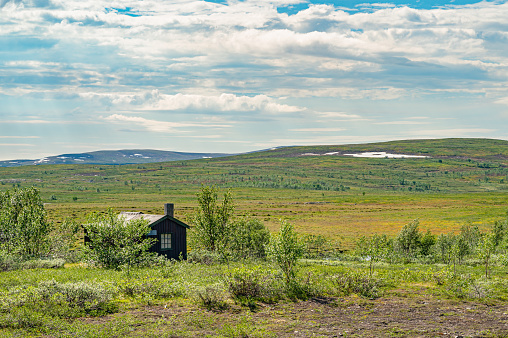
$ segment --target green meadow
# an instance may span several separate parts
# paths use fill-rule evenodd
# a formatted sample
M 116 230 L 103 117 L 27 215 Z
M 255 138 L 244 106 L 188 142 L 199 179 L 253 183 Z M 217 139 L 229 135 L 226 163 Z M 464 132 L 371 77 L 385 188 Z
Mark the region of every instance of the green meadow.
M 429 229 L 436 234 L 456 231 L 464 223 L 476 224 L 482 229 L 490 228 L 496 220 L 503 218 L 508 210 L 508 141 L 481 139 L 444 139 L 440 140 L 418 140 L 337 146 L 289 147 L 222 158 L 133 165 L 49 165 L 0 168 L 0 190 L 18 187 L 36 186 L 40 191 L 51 219 L 59 223 L 67 217 L 82 220 L 92 211 L 102 211 L 110 207 L 116 210 L 137 210 L 149 213 L 162 213 L 163 202 L 176 203 L 176 217 L 188 221 L 196 206 L 196 194 L 202 185 L 215 185 L 223 191 L 231 188 L 237 207 L 235 214 L 253 216 L 261 220 L 274 232 L 277 228 L 279 219 L 284 218 L 294 223 L 298 232 L 309 234 L 323 235 L 340 242 L 343 248 L 349 249 L 357 236 L 375 233 L 396 234 L 404 224 L 418 217 L 422 230 Z M 343 154 L 360 153 L 367 151 L 427 156 L 427 158 L 356 158 Z
M 231 188 L 235 206 L 234 217 L 249 216 L 261 220 L 273 234 L 279 231 L 280 219 L 290 221 L 302 241 L 326 238 L 333 250 L 313 251 L 310 246 L 295 267 L 295 274 L 289 282 L 279 265 L 268 259 L 228 259 L 217 254 L 190 249 L 189 261 L 178 261 L 155 258 L 132 268 L 107 269 L 96 266 L 83 255 L 81 243 L 65 259 L 59 258 L 24 260 L 0 251 L 0 337 L 358 337 L 507 337 L 506 307 L 508 284 L 506 219 L 508 208 L 508 141 L 449 139 L 409 141 L 343 146 L 291 147 L 222 158 L 132 165 L 49 165 L 0 168 L 0 191 L 35 186 L 40 191 L 49 219 L 57 225 L 67 219 L 83 223 L 89 213 L 109 209 L 163 214 L 163 203 L 175 203 L 175 216 L 191 225 L 198 204 L 196 195 L 203 186 L 217 186 L 221 194 Z M 376 246 L 374 240 L 395 239 L 415 219 L 419 219 L 418 243 L 423 249 L 428 229 L 435 235 L 432 253 L 405 256 L 399 239 Z M 368 151 L 427 156 L 423 158 L 360 158 L 343 155 Z M 495 223 L 503 235 L 495 251 L 488 251 Z M 461 238 L 477 239 L 463 256 L 456 249 Z M 365 236 L 363 245 L 355 245 L 361 236 Z M 383 233 L 389 237 L 371 237 Z

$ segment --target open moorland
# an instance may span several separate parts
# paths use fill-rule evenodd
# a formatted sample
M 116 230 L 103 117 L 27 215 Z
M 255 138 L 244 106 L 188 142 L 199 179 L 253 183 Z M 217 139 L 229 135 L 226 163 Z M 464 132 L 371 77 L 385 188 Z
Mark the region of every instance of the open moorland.
M 20 250 L 2 237 L 0 255 L 0 337 L 449 337 L 508 337 L 508 141 L 480 139 L 447 139 L 390 142 L 377 144 L 280 148 L 269 151 L 221 158 L 133 165 L 48 165 L 0 168 L 0 191 L 22 191 L 28 196 L 33 185 L 38 189 L 48 217 L 56 227 L 48 236 L 53 256 L 16 255 Z M 223 246 L 230 251 L 218 253 L 189 247 L 189 259 L 181 261 L 150 257 L 135 264 L 123 257 L 135 257 L 122 241 L 102 262 L 89 253 L 98 247 L 83 248 L 82 230 L 69 231 L 73 225 L 83 224 L 91 212 L 134 210 L 162 215 L 164 202 L 176 203 L 175 216 L 191 224 L 189 235 L 198 243 L 197 211 L 202 204 L 197 196 L 215 185 L 220 194 L 231 188 L 235 206 L 234 217 L 248 216 L 262 222 L 257 234 L 266 233 L 262 256 L 240 256 L 249 244 Z M 8 232 L 9 212 L 0 214 L 3 230 Z M 332 248 L 320 251 L 316 245 L 323 237 Z M 376 153 L 379 158 L 354 157 L 365 152 Z M 16 210 L 17 204 L 3 199 L 7 209 Z M 107 261 L 118 256 L 119 264 L 108 268 Z M 407 158 L 391 158 L 390 154 L 419 156 Z M 240 236 L 243 232 L 229 229 L 231 236 Z M 288 271 L 279 260 L 292 262 Z M 23 229 L 11 236 L 19 239 Z M 296 244 L 306 238 L 316 241 Z M 107 217 L 97 223 L 104 226 Z M 295 244 L 284 247 L 282 241 Z
M 231 189 L 237 206 L 236 215 L 256 216 L 273 231 L 277 228 L 278 220 L 284 218 L 292 222 L 300 233 L 323 235 L 340 242 L 344 249 L 350 248 L 358 236 L 379 233 L 394 235 L 409 221 L 418 218 L 422 229 L 429 229 L 436 234 L 457 231 L 463 223 L 472 223 L 484 230 L 507 213 L 508 171 L 508 141 L 480 139 L 442 139 L 437 140 L 416 140 L 336 146 L 285 147 L 268 151 L 221 158 L 133 165 L 46 165 L 11 168 L 0 168 L 0 190 L 31 186 L 37 187 L 40 191 L 51 219 L 58 223 L 68 217 L 82 221 L 89 212 L 105 210 L 110 207 L 116 210 L 133 210 L 161 214 L 163 202 L 176 203 L 176 217 L 187 221 L 196 207 L 196 194 L 202 185 L 216 185 L 222 190 Z M 422 156 L 426 158 L 357 158 L 344 154 L 360 154 L 364 152 L 381 152 Z

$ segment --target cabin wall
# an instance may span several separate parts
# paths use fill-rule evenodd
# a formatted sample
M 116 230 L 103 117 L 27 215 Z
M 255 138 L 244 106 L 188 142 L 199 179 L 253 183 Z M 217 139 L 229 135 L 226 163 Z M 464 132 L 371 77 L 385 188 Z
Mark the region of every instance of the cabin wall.
M 168 258 L 178 259 L 181 253 L 184 259 L 188 258 L 187 257 L 186 236 L 186 228 L 168 219 L 165 219 L 151 228 L 157 231 L 157 236 L 148 236 L 151 238 L 156 238 L 157 242 L 150 248 L 150 252 L 156 252 L 159 254 L 164 255 Z M 161 244 L 160 246 L 161 239 L 160 235 L 166 233 L 172 233 L 172 242 L 171 244 L 172 248 L 168 250 L 161 250 Z

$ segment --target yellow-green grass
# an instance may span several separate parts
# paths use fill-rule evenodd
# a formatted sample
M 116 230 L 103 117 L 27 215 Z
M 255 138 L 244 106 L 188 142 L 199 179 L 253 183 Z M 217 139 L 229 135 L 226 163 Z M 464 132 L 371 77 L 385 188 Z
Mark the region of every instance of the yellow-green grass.
M 463 223 L 472 222 L 484 229 L 506 216 L 508 209 L 508 142 L 495 140 L 424 140 L 420 141 L 405 141 L 368 145 L 300 147 L 278 149 L 273 151 L 221 158 L 121 166 L 93 165 L 48 165 L 11 168 L 0 168 L 0 191 L 19 187 L 36 186 L 40 191 L 51 219 L 58 223 L 67 217 L 82 221 L 91 211 L 103 211 L 110 207 L 116 210 L 138 210 L 147 213 L 162 213 L 164 202 L 176 203 L 176 217 L 189 222 L 197 203 L 196 194 L 202 185 L 217 185 L 222 192 L 231 187 L 237 206 L 235 215 L 259 217 L 273 231 L 277 230 L 280 217 L 292 221 L 299 232 L 323 235 L 342 242 L 344 248 L 349 248 L 358 236 L 376 233 L 396 234 L 404 224 L 418 217 L 422 230 L 430 229 L 434 233 L 457 231 Z M 371 159 L 342 156 L 300 156 L 306 152 L 324 153 L 328 151 L 365 151 L 370 150 L 431 155 L 426 159 Z
M 496 220 L 504 219 L 508 209 L 507 196 L 503 193 L 451 194 L 424 194 L 416 196 L 405 194 L 347 195 L 331 192 L 324 193 L 313 191 L 303 191 L 296 197 L 293 190 L 287 192 L 275 189 L 233 189 L 233 194 L 237 205 L 235 213 L 238 217 L 245 216 L 260 218 L 273 232 L 278 229 L 279 219 L 284 218 L 293 223 L 298 232 L 305 234 L 323 235 L 333 240 L 339 240 L 343 249 L 351 248 L 358 236 L 369 236 L 375 233 L 382 233 L 394 236 L 399 232 L 403 225 L 415 219 L 419 219 L 422 232 L 428 229 L 433 233 L 438 234 L 458 231 L 461 225 L 468 223 L 476 224 L 483 230 L 490 228 Z M 186 194 L 170 195 L 112 195 L 107 199 L 99 203 L 79 203 L 79 201 L 66 203 L 51 203 L 46 206 L 50 218 L 58 222 L 67 217 L 82 220 L 92 211 L 105 211 L 109 206 L 118 211 L 139 211 L 158 214 L 163 214 L 163 203 L 172 202 L 176 204 L 175 216 L 192 224 L 191 217 L 197 206 L 195 195 L 197 189 Z

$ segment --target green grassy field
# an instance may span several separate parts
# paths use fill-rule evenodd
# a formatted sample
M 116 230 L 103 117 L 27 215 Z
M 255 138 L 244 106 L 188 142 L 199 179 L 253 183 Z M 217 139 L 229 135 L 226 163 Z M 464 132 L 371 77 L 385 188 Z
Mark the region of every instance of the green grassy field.
M 119 271 L 96 268 L 83 263 L 66 264 L 65 268 L 0 271 L 0 337 L 215 337 L 411 337 L 462 336 L 507 337 L 506 304 L 508 293 L 506 249 L 492 256 L 490 277 L 486 278 L 482 264 L 474 254 L 457 266 L 434 263 L 402 264 L 385 260 L 376 264 L 373 277 L 369 279 L 369 261 L 348 252 L 324 259 L 302 260 L 295 280 L 306 290 L 306 297 L 294 299 L 277 266 L 267 261 L 215 262 L 209 265 L 185 261 L 154 264 L 148 268 Z M 380 233 L 396 235 L 404 224 L 418 217 L 422 233 L 428 228 L 435 234 L 457 231 L 462 224 L 472 223 L 487 231 L 496 220 L 505 219 L 508 208 L 508 141 L 451 139 L 441 140 L 403 141 L 366 145 L 280 148 L 272 151 L 223 158 L 124 166 L 84 165 L 49 165 L 0 169 L 0 190 L 36 186 L 41 192 L 50 219 L 58 223 L 68 217 L 81 221 L 92 211 L 115 210 L 137 210 L 149 213 L 163 213 L 163 202 L 176 203 L 175 217 L 189 221 L 197 205 L 196 194 L 202 185 L 217 185 L 223 191 L 230 187 L 235 199 L 237 216 L 259 217 L 272 231 L 277 231 L 279 218 L 288 219 L 300 234 L 320 234 L 340 243 L 341 249 L 351 249 L 359 236 Z M 354 153 L 376 151 L 431 156 L 424 159 L 372 159 L 320 154 L 333 152 Z M 237 296 L 232 285 L 248 286 L 262 294 L 248 303 Z M 247 284 L 234 276 L 250 276 Z
M 374 279 L 360 289 L 351 293 L 344 289 L 340 281 L 348 276 L 359 275 L 366 276 L 368 269 L 365 263 L 341 261 L 304 261 L 297 279 L 314 294 L 305 301 L 294 302 L 284 296 L 283 286 L 276 268 L 265 262 L 249 262 L 207 265 L 179 262 L 164 266 L 138 269 L 130 273 L 71 265 L 58 269 L 20 270 L 0 273 L 0 336 L 5 337 L 283 337 L 334 337 L 339 336 L 362 337 L 434 337 L 444 335 L 459 336 L 506 337 L 507 267 L 495 267 L 489 280 L 484 279 L 481 267 L 459 266 L 455 276 L 450 268 L 442 265 L 394 264 L 378 264 Z M 100 290 L 99 297 L 106 297 L 111 313 L 73 317 L 78 314 L 74 298 L 62 301 L 57 293 L 41 302 L 37 300 L 42 290 L 47 290 L 47 283 L 53 287 L 71 286 L 78 289 L 89 288 Z M 280 295 L 276 301 L 257 301 L 246 307 L 231 291 L 232 275 L 254 272 L 260 286 L 267 292 Z M 212 298 L 214 307 L 208 309 L 199 295 Z
M 378 232 L 394 234 L 407 222 L 419 217 L 422 229 L 429 229 L 436 233 L 453 231 L 468 221 L 487 228 L 496 220 L 504 217 L 508 209 L 508 142 L 499 140 L 471 139 L 446 139 L 442 140 L 418 140 L 342 146 L 287 147 L 269 151 L 222 158 L 134 165 L 111 166 L 101 165 L 47 165 L 10 168 L 0 168 L 0 190 L 33 185 L 40 189 L 51 219 L 58 223 L 68 216 L 82 221 L 89 212 L 111 207 L 117 210 L 138 210 L 150 213 L 162 213 L 162 203 L 170 202 L 176 203 L 176 216 L 187 221 L 196 205 L 196 194 L 202 185 L 216 185 L 222 189 L 231 188 L 237 205 L 236 214 L 255 216 L 264 221 L 271 230 L 276 229 L 280 217 L 286 218 L 293 222 L 299 232 L 324 235 L 342 241 L 345 248 L 349 247 L 356 236 Z M 355 158 L 339 154 L 356 153 L 365 151 L 384 151 L 393 153 L 431 156 L 424 159 Z M 334 155 L 322 155 L 327 153 L 339 153 Z

